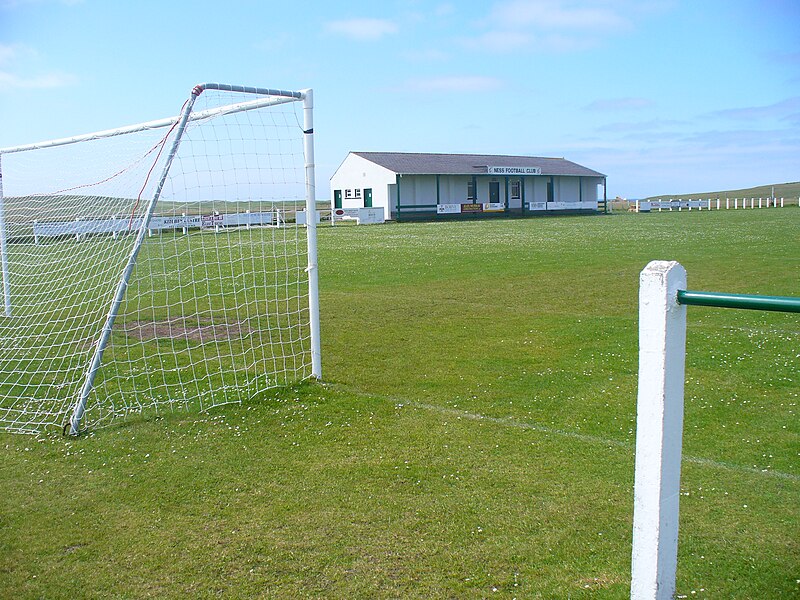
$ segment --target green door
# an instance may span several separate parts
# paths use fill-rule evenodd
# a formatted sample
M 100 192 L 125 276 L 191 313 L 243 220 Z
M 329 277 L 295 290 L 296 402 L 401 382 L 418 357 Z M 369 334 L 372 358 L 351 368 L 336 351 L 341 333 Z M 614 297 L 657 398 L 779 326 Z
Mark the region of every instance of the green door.
M 364 207 L 372 207 L 372 190 L 371 188 L 367 188 L 363 190 Z
M 334 190 L 334 207 L 335 209 L 342 208 L 342 191 L 340 190 Z
M 499 188 L 499 182 L 495 181 L 491 181 L 489 184 L 489 203 L 499 203 L 500 199 Z

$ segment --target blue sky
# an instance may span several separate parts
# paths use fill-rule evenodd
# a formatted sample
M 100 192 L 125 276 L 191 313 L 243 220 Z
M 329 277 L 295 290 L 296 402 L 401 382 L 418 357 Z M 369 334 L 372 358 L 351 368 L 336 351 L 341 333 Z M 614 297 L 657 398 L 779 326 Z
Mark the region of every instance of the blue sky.
M 349 151 L 465 152 L 565 157 L 608 175 L 608 195 L 632 198 L 656 194 L 705 191 L 800 180 L 800 3 L 796 0 L 568 0 L 436 1 L 408 0 L 331 2 L 315 0 L 300 2 L 177 0 L 0 0 L 0 147 L 88 132 L 175 115 L 194 84 L 206 81 L 292 89 L 315 88 L 317 198 L 329 198 L 328 180 Z

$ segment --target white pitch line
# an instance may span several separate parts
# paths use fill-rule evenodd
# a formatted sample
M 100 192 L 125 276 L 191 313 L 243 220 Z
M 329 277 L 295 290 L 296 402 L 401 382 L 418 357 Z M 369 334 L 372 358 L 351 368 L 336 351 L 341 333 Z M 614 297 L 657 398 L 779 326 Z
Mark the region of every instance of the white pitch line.
M 482 421 L 503 426 L 556 435 L 589 443 L 606 445 L 635 450 L 635 443 L 609 439 L 597 436 L 562 430 L 517 420 L 510 417 L 498 418 L 429 404 L 414 402 L 397 402 L 397 404 L 431 411 L 475 421 Z M 775 470 L 765 470 L 722 462 L 705 458 L 682 455 L 682 461 L 708 467 L 716 468 L 740 473 L 758 475 L 799 482 L 800 476 Z

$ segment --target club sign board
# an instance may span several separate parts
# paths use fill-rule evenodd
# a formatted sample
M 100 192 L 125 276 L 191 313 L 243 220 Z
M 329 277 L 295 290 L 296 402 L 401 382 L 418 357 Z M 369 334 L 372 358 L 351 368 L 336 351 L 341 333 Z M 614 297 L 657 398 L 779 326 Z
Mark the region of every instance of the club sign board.
M 541 167 L 527 167 L 505 166 L 487 166 L 487 173 L 491 175 L 541 175 Z

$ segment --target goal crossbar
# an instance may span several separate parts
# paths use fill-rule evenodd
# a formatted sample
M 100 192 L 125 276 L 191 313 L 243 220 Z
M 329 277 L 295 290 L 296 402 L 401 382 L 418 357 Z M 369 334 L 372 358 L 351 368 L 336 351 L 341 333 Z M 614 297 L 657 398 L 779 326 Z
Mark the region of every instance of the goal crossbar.
M 26 151 L 50 148 L 123 135 L 149 130 L 171 127 L 179 121 L 181 115 L 85 134 L 4 148 L 0 148 L 0 155 Z M 265 90 L 264 93 L 275 92 L 276 97 L 271 97 L 243 102 L 201 111 L 194 112 L 189 115 L 189 121 L 191 122 L 239 112 L 277 105 L 304 99 L 308 90 L 301 92 L 290 92 L 271 90 Z M 219 89 L 207 87 L 219 84 L 205 84 L 194 89 Z

